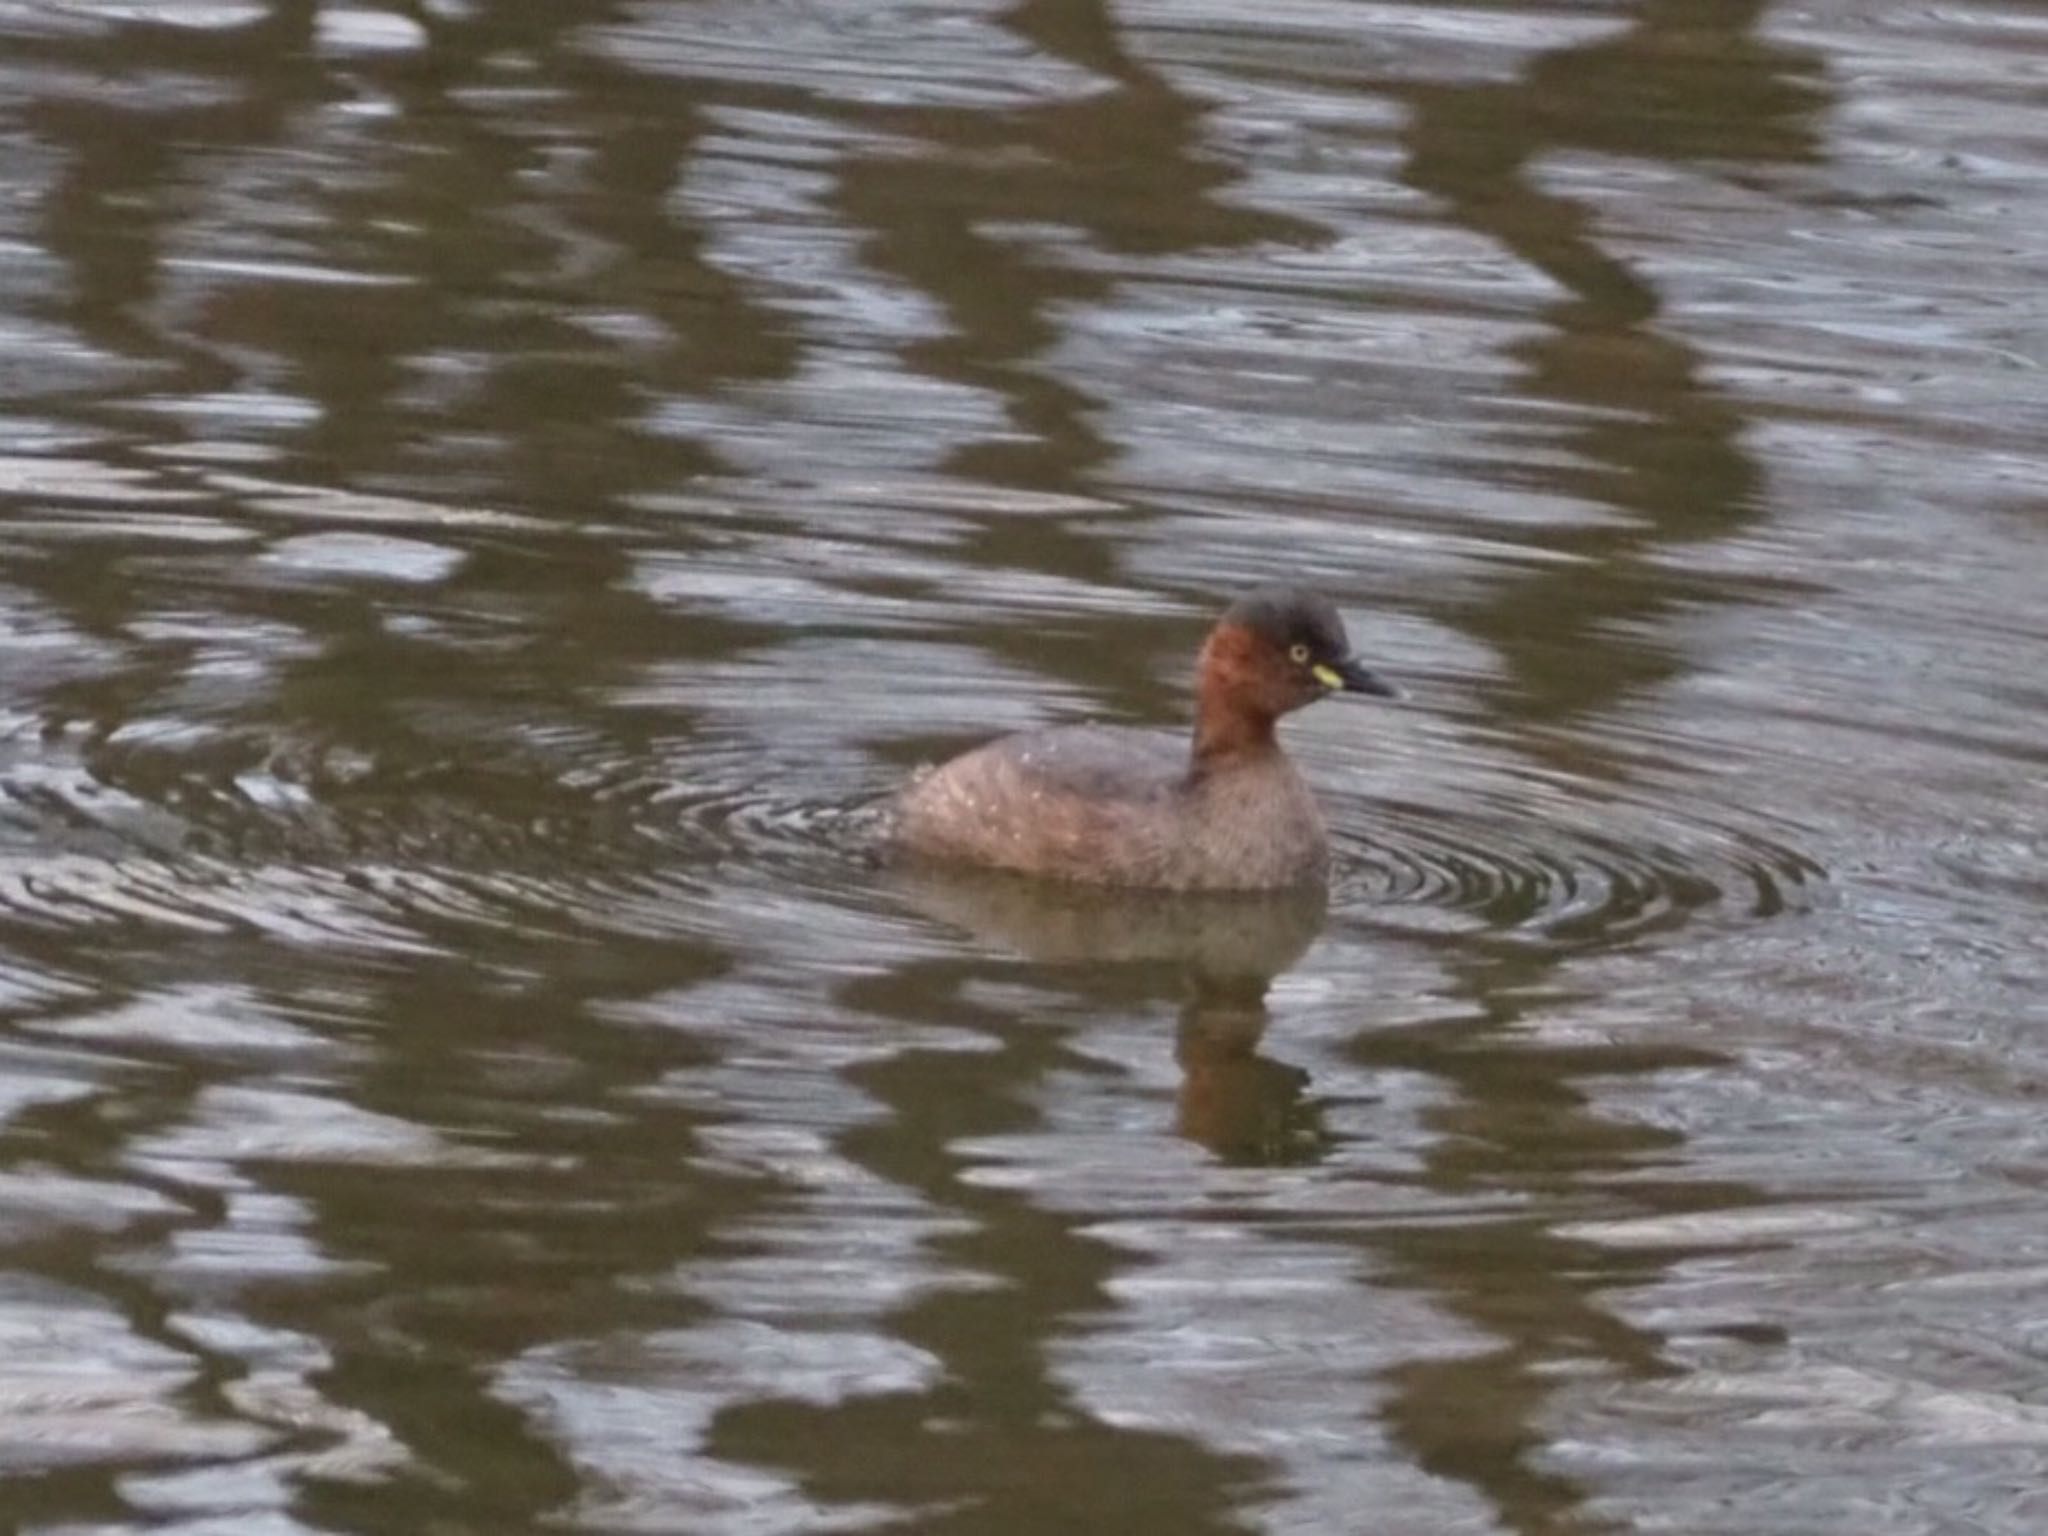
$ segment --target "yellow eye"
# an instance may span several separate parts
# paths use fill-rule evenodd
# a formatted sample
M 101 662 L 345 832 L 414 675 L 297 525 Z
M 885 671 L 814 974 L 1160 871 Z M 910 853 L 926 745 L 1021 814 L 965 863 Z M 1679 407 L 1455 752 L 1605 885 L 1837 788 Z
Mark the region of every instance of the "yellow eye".
M 1305 665 L 1309 660 L 1311 653 L 1310 648 L 1307 644 L 1298 642 L 1290 647 L 1289 654 L 1292 661 L 1298 665 Z

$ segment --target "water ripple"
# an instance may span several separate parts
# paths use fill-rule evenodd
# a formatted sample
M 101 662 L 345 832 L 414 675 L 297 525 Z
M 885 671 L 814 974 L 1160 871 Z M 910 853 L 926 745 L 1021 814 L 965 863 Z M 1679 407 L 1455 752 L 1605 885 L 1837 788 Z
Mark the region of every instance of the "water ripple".
M 1771 916 L 1800 901 L 1825 872 L 1808 856 L 1750 833 L 1704 826 L 1691 828 L 1689 841 L 1640 840 L 1552 826 L 1531 818 L 1515 823 L 1492 823 L 1419 805 L 1381 805 L 1371 834 L 1340 839 L 1340 905 L 1415 908 L 1462 916 L 1496 929 L 1517 929 L 1558 941 L 1622 938 L 1671 927 L 1696 909 L 1723 902 L 1755 916 Z

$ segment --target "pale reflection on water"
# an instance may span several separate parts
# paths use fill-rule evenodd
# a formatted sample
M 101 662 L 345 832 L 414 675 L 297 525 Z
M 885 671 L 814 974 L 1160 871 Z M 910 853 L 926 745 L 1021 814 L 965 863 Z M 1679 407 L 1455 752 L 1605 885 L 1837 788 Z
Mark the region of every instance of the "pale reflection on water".
M 2028 1533 L 2048 1522 L 2041 1394 L 2048 760 L 2041 427 L 2048 184 L 2037 24 L 2006 0 L 1929 11 L 1646 0 L 1598 11 L 1079 0 L 960 6 L 102 4 L 0 5 L 0 1413 L 1 1515 L 18 1530 L 1234 1531 Z M 879 801 L 917 763 L 989 732 L 1087 716 L 1175 720 L 1195 641 L 1229 593 L 1272 577 L 1321 585 L 1410 703 L 1289 722 L 1339 851 L 1327 900 L 1173 902 L 887 870 L 871 856 Z

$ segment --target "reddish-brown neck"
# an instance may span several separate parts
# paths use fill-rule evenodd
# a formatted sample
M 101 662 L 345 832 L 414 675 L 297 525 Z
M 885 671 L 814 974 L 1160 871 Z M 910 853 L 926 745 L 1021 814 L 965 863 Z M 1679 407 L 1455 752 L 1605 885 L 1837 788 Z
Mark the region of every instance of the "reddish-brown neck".
M 1221 625 L 1211 633 L 1200 654 L 1193 759 L 1197 771 L 1249 756 L 1263 755 L 1276 749 L 1275 724 L 1278 712 L 1265 701 L 1264 674 L 1259 663 L 1259 649 L 1265 642 L 1241 625 Z

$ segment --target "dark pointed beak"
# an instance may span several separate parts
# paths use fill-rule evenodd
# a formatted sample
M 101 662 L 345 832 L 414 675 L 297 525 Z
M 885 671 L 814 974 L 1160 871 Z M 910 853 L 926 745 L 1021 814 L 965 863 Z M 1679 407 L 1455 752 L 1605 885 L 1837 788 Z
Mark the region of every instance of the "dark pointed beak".
M 1362 665 L 1354 658 L 1346 658 L 1336 663 L 1317 668 L 1318 677 L 1335 691 L 1393 699 L 1405 697 L 1398 687 Z

